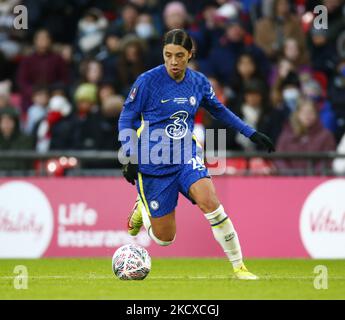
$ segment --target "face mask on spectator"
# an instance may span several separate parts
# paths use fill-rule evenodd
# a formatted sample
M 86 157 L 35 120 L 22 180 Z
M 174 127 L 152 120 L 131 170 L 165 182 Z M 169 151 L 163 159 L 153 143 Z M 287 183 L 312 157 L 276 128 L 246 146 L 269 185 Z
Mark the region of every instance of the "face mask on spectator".
M 84 23 L 82 27 L 82 31 L 86 33 L 92 33 L 96 31 L 97 31 L 98 28 L 96 24 L 94 23 Z
M 146 39 L 152 36 L 153 34 L 153 28 L 151 24 L 147 23 L 140 23 L 138 24 L 137 24 L 135 29 L 137 34 L 140 38 Z
M 345 87 L 345 76 L 340 75 L 340 76 L 335 77 L 334 80 L 334 84 L 336 88 L 340 89 L 344 89 Z
M 291 111 L 295 111 L 294 110 L 297 104 L 297 101 L 300 95 L 299 90 L 296 88 L 286 88 L 288 89 L 284 89 L 282 94 L 283 96 L 284 101 Z

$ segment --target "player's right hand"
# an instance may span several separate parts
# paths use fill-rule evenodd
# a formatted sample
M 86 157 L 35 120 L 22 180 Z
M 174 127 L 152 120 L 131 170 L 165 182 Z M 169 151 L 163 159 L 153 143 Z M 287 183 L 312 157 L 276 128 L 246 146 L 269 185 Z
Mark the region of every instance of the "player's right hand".
M 135 180 L 137 180 L 138 176 L 138 164 L 135 164 L 129 163 L 125 165 L 123 165 L 122 170 L 123 175 L 127 181 L 133 185 L 135 185 Z

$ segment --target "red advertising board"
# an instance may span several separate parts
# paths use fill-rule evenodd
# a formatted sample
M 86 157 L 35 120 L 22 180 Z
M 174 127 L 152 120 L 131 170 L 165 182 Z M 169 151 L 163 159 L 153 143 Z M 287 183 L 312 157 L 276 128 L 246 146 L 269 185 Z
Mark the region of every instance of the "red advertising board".
M 152 256 L 165 256 L 218 257 L 224 255 L 215 241 L 208 223 L 199 209 L 180 195 L 176 216 L 177 222 L 177 235 L 174 244 L 168 247 L 160 247 L 149 238 L 144 230 L 136 237 L 129 236 L 126 231 L 126 220 L 137 196 L 136 189 L 121 178 L 86 178 L 54 178 L 0 179 L 0 258 L 29 257 L 111 256 L 119 246 L 133 242 L 146 247 Z M 335 179 L 311 177 L 236 177 L 222 176 L 213 178 L 219 198 L 232 221 L 239 235 L 244 256 L 249 257 L 286 257 L 345 258 L 345 179 Z

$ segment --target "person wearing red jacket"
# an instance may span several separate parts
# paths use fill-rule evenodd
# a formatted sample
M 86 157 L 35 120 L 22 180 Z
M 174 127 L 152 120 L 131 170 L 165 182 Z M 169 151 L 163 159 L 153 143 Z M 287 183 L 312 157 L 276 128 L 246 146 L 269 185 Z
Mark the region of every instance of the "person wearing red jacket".
M 47 86 L 58 83 L 62 83 L 67 84 L 69 80 L 68 73 L 68 69 L 66 64 L 62 57 L 51 50 L 52 44 L 52 40 L 48 31 L 44 29 L 36 31 L 34 38 L 34 51 L 31 55 L 24 57 L 18 69 L 17 80 L 20 90 L 22 101 L 23 112 L 27 110 L 32 102 L 31 100 L 33 88 L 39 85 Z

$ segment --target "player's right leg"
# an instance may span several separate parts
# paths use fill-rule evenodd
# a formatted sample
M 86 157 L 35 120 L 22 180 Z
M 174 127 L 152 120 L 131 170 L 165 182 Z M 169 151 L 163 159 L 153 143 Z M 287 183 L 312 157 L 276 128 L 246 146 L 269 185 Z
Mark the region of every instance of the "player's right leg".
M 219 243 L 227 256 L 233 267 L 235 276 L 236 278 L 246 280 L 254 280 L 259 278 L 247 270 L 243 262 L 241 248 L 237 233 L 230 219 L 226 213 L 218 198 L 212 181 L 205 166 L 196 166 L 189 164 L 184 167 L 184 168 L 180 176 L 180 190 L 188 199 L 199 206 L 205 217 L 210 223 L 215 240 Z
M 259 277 L 248 271 L 243 262 L 241 247 L 237 233 L 232 223 L 218 199 L 212 180 L 206 178 L 202 178 L 191 185 L 189 189 L 190 197 L 194 200 L 205 215 L 211 226 L 214 237 L 223 249 L 233 266 L 235 277 L 242 280 L 257 280 Z

